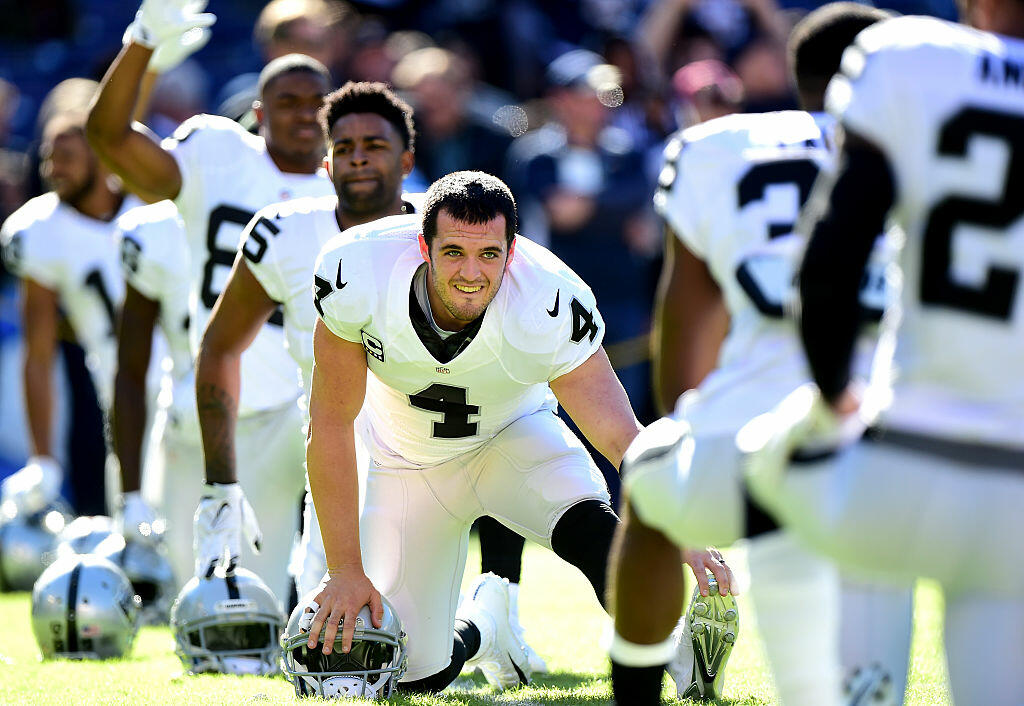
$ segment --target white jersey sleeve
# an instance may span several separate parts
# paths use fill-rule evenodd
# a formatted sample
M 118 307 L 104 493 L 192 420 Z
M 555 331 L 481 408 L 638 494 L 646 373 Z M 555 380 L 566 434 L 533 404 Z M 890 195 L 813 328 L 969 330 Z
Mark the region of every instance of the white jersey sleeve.
M 37 226 L 52 217 L 59 204 L 56 194 L 48 193 L 30 200 L 7 219 L 0 231 L 4 262 L 9 271 L 21 278 L 28 278 L 51 290 L 57 290 L 65 277 L 65 249 L 61 243 L 61 234 L 58 230 Z
M 372 277 L 359 277 L 359 273 L 374 272 L 371 249 L 373 241 L 352 240 L 343 233 L 329 241 L 324 247 L 316 261 L 312 293 L 314 305 L 321 319 L 331 332 L 345 340 L 358 343 L 362 341 L 362 330 L 370 320 L 376 308 L 378 290 Z
M 302 281 L 304 290 L 308 288 L 309 276 L 309 261 L 300 272 L 294 271 L 296 263 L 287 248 L 296 246 L 292 241 L 279 242 L 278 236 L 284 226 L 278 224 L 285 218 L 299 218 L 307 228 L 306 220 L 313 214 L 326 209 L 332 209 L 337 202 L 336 196 L 298 198 L 291 201 L 273 204 L 260 210 L 245 228 L 241 236 L 240 249 L 246 260 L 247 265 L 268 296 L 275 302 L 285 303 L 293 296 L 297 283 Z
M 507 276 L 511 296 L 502 300 L 509 309 L 504 315 L 505 326 L 503 337 L 510 350 L 501 356 L 510 367 L 519 364 L 537 367 L 533 370 L 520 370 L 513 373 L 521 379 L 548 382 L 569 373 L 586 361 L 601 347 L 605 332 L 605 325 L 592 290 L 567 265 L 546 249 L 521 236 L 517 236 L 515 254 Z M 516 355 L 510 351 L 525 352 L 530 355 Z
M 707 260 L 708 244 L 704 236 L 710 229 L 702 225 L 700 217 L 701 209 L 693 205 L 693 199 L 700 193 L 690 182 L 695 170 L 686 168 L 684 156 L 686 143 L 682 134 L 678 133 L 671 137 L 664 150 L 664 163 L 658 179 L 658 188 L 654 197 L 655 210 L 672 229 L 674 233 L 693 254 L 703 260 Z
M 122 269 L 126 282 L 147 298 L 156 301 L 161 301 L 170 285 L 180 289 L 179 281 L 187 289 L 188 265 L 182 261 L 188 250 L 183 251 L 183 226 L 172 201 L 162 201 L 157 203 L 133 209 L 117 220 L 117 228 L 120 244 Z

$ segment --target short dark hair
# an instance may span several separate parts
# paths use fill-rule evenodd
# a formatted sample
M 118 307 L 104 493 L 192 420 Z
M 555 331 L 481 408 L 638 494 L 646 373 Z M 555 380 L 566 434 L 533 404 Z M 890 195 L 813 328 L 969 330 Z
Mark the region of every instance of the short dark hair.
M 260 72 L 257 85 L 259 95 L 261 99 L 267 86 L 276 79 L 286 74 L 297 72 L 304 72 L 321 76 L 329 87 L 331 83 L 330 73 L 322 63 L 315 59 L 306 55 L 294 53 L 279 57 L 269 62 Z
M 514 198 L 508 186 L 497 177 L 478 171 L 459 171 L 447 175 L 432 183 L 425 195 L 422 217 L 422 228 L 424 240 L 429 248 L 437 234 L 437 222 L 440 211 L 444 209 L 453 219 L 470 224 L 481 224 L 494 220 L 499 214 L 505 217 L 506 244 L 510 247 L 517 229 L 517 212 Z
M 892 17 L 891 13 L 869 6 L 852 2 L 831 2 L 809 13 L 794 26 L 787 43 L 789 63 L 799 92 L 803 95 L 820 96 L 822 102 L 825 87 L 833 75 L 838 72 L 844 51 L 861 31 L 879 21 Z
M 413 109 L 393 92 L 386 84 L 379 82 L 349 82 L 326 96 L 319 117 L 325 136 L 329 141 L 331 131 L 338 120 L 347 115 L 357 113 L 371 113 L 379 115 L 392 124 L 401 137 L 406 150 L 414 152 L 415 130 L 413 123 Z

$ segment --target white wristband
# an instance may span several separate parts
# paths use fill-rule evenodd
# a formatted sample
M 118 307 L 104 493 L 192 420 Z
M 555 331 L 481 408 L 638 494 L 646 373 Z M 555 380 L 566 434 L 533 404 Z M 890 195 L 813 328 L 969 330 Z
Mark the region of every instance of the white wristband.
M 629 642 L 618 634 L 614 628 L 614 624 L 610 623 L 605 635 L 604 643 L 611 659 L 618 664 L 627 667 L 644 667 L 664 665 L 671 661 L 675 653 L 675 641 L 671 635 L 662 642 L 648 645 Z

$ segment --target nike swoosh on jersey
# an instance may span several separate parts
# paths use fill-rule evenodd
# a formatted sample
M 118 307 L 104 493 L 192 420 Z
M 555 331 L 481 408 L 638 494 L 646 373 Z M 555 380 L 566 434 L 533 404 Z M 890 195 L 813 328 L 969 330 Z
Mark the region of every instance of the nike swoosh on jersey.
M 557 317 L 559 312 L 559 304 L 560 290 L 556 290 L 556 298 L 552 309 L 546 310 L 550 317 Z
M 336 280 L 336 289 L 340 290 L 347 286 L 347 282 L 342 282 L 341 278 L 342 274 L 342 262 L 343 261 L 339 260 L 337 275 Z

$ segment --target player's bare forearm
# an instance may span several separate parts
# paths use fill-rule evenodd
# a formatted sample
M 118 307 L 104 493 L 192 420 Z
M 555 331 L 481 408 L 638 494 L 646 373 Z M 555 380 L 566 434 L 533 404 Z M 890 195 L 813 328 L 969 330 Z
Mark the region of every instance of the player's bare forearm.
M 236 260 L 224 290 L 217 302 L 202 338 L 196 364 L 197 403 L 206 465 L 207 482 L 226 483 L 235 482 L 235 432 L 241 384 L 241 358 L 272 314 L 275 307 L 239 254 Z
M 550 382 L 551 388 L 559 402 L 592 445 L 617 468 L 627 448 L 642 428 L 633 411 L 625 391 L 612 368 L 604 349 L 600 347 L 588 360 L 572 371 Z
M 667 639 L 683 611 L 684 588 L 681 550 L 661 533 L 642 524 L 632 511 L 627 501 L 622 522 L 617 529 L 609 562 L 609 601 L 615 620 L 616 632 L 624 639 L 637 644 L 656 644 Z
M 56 292 L 27 278 L 23 283 L 22 318 L 24 329 L 23 381 L 29 430 L 34 455 L 52 455 L 51 436 L 53 412 L 53 367 L 56 355 L 58 298 Z
M 225 484 L 237 482 L 235 466 L 235 430 L 238 406 L 240 367 L 240 356 L 214 356 L 201 350 L 197 361 L 196 384 L 196 399 L 204 456 L 206 482 Z
M 318 319 L 314 332 L 314 363 L 309 404 L 310 419 L 306 450 L 307 467 L 312 495 L 320 522 L 328 568 L 331 573 L 362 568 L 358 529 L 358 479 L 356 463 L 354 423 L 365 398 L 366 360 L 363 345 L 338 338 Z
M 122 493 L 137 491 L 141 488 L 141 465 L 147 414 L 146 378 L 151 356 L 152 339 L 160 309 L 158 303 L 145 297 L 129 284 L 126 288 L 125 301 L 122 308 L 118 332 L 118 363 L 115 381 L 113 407 L 111 415 L 114 450 L 118 458 L 121 471 Z
M 48 361 L 26 356 L 23 369 L 23 378 L 26 406 L 26 412 L 33 455 L 52 456 L 51 431 L 53 413 L 52 358 Z
M 181 189 L 181 175 L 174 158 L 140 128 L 133 126 L 132 119 L 139 97 L 140 88 L 152 51 L 133 43 L 123 48 L 105 76 L 91 107 L 86 127 L 89 142 L 106 165 L 123 179 L 128 188 L 151 200 L 175 198 Z
M 689 389 L 697 387 L 716 365 L 720 348 L 729 328 L 729 317 L 721 292 L 704 263 L 693 255 L 666 225 L 665 261 L 655 302 L 654 379 L 654 390 L 659 413 L 671 413 L 679 396 Z

